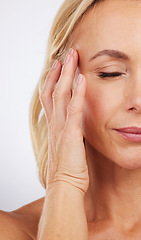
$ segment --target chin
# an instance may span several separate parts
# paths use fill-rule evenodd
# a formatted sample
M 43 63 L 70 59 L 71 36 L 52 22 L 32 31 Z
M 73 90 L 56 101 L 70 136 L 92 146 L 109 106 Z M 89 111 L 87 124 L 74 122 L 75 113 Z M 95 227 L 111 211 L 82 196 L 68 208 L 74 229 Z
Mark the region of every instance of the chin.
M 116 161 L 117 160 L 113 161 L 119 166 L 126 169 L 133 170 L 141 169 L 141 158 L 138 154 L 138 156 L 133 155 L 135 156 L 129 155 L 131 156 L 121 157 Z
M 136 170 L 141 169 L 141 150 L 136 152 L 134 148 L 134 151 L 129 151 L 129 149 L 127 150 L 122 151 L 122 149 L 120 152 L 114 151 L 107 151 L 107 153 L 105 148 L 105 155 L 103 151 L 101 154 L 106 158 L 104 159 L 112 162 L 112 163 L 117 165 L 122 168 L 132 170 Z
M 130 146 L 132 145 L 126 146 L 128 145 L 119 145 L 119 143 L 110 144 L 112 143 L 108 141 L 108 140 L 104 142 L 106 144 L 98 144 L 98 140 L 97 142 L 93 141 L 95 139 L 91 138 L 88 138 L 89 137 L 84 134 L 85 140 L 85 142 L 92 154 L 92 155 L 96 156 L 94 158 L 101 162 L 103 165 L 107 160 L 111 165 L 115 164 L 122 168 L 132 170 L 136 170 L 141 169 L 141 147 L 140 145 L 134 146 L 136 145 Z

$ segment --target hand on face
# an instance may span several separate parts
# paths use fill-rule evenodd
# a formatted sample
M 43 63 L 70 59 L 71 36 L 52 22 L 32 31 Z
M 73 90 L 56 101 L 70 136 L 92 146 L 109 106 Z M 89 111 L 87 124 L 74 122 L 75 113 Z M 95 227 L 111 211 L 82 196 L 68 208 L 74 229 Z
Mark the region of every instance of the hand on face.
M 70 49 L 70 50 L 66 57 L 64 65 L 62 67 L 60 62 L 56 60 L 51 69 L 47 77 L 44 85 L 40 95 L 40 100 L 45 112 L 46 117 L 48 125 L 48 156 L 47 189 L 55 185 L 60 184 L 71 184 L 76 188 L 83 193 L 86 193 L 89 183 L 89 179 L 85 153 L 85 149 L 83 141 L 83 136 L 81 127 L 81 123 L 83 111 L 83 107 L 86 89 L 86 81 L 85 77 L 81 74 L 78 75 L 77 83 L 74 88 L 71 97 L 71 90 L 77 67 L 78 63 L 78 54 L 76 50 Z

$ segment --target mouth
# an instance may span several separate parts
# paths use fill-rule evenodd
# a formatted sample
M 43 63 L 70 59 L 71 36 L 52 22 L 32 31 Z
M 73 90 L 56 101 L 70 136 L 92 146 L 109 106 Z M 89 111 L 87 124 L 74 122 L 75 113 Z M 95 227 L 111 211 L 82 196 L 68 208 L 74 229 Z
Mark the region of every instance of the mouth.
M 126 128 L 114 129 L 119 135 L 120 133 L 120 136 L 127 140 L 131 142 L 141 142 L 141 128 L 135 127 L 130 127 Z

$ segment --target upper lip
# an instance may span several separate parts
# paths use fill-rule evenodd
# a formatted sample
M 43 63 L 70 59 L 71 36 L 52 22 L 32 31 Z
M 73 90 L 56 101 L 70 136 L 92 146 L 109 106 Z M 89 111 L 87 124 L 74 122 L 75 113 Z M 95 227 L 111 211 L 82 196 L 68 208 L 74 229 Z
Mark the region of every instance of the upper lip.
M 141 128 L 137 127 L 126 127 L 128 128 L 124 128 L 114 129 L 121 132 L 136 134 L 141 134 Z

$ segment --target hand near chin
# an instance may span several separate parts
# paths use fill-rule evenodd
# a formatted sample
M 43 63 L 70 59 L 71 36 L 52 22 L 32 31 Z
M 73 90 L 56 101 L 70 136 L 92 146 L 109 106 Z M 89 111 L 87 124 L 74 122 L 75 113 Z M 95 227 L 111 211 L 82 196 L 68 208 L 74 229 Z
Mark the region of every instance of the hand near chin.
M 83 136 L 82 132 L 81 125 L 83 110 L 84 101 L 86 89 L 86 80 L 84 76 L 80 74 L 77 79 L 77 83 L 74 89 L 71 97 L 71 91 L 74 78 L 77 67 L 78 61 L 78 53 L 74 50 L 71 49 L 66 57 L 63 67 L 59 61 L 55 61 L 53 66 L 47 77 L 43 88 L 40 94 L 40 100 L 45 112 L 46 117 L 48 125 L 48 158 L 47 185 L 47 189 L 51 188 L 59 184 L 71 185 L 72 186 L 80 191 L 85 194 L 87 190 L 89 184 L 89 180 L 88 171 L 85 153 L 85 149 L 83 141 Z

